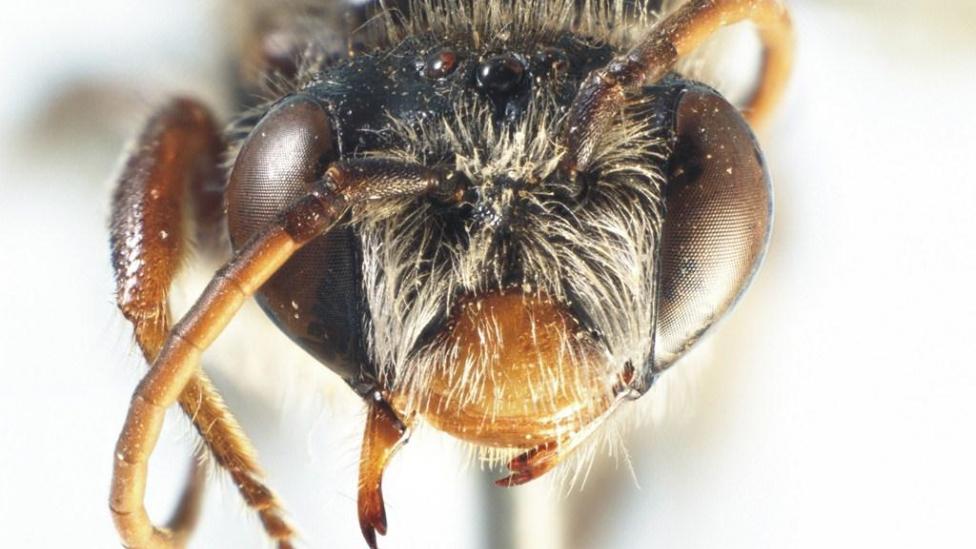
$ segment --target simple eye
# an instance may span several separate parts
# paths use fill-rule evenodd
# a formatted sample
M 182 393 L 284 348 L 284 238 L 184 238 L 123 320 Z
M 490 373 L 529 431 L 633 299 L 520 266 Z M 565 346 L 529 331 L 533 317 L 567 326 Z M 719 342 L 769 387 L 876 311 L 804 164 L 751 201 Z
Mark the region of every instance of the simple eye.
M 570 64 L 568 56 L 564 50 L 556 47 L 547 47 L 536 54 L 536 61 L 542 69 L 539 73 L 556 76 L 564 74 L 569 70 Z
M 442 48 L 431 53 L 427 58 L 424 64 L 423 71 L 424 76 L 431 79 L 439 79 L 447 76 L 454 72 L 458 64 L 457 54 L 453 50 L 446 48 Z
M 513 55 L 509 54 L 492 56 L 478 68 L 477 75 L 478 86 L 492 94 L 502 94 L 510 92 L 522 82 L 526 69 L 523 63 Z

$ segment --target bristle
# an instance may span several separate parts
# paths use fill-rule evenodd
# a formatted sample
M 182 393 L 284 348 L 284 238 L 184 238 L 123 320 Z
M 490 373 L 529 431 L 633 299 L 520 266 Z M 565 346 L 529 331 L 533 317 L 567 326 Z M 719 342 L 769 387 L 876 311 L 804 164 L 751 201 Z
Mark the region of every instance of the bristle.
M 572 31 L 593 41 L 628 48 L 641 33 L 659 17 L 660 0 L 560 0 L 410 0 L 408 18 L 401 18 L 388 11 L 385 19 L 388 42 L 395 43 L 406 37 L 429 34 L 446 41 L 466 44 L 471 48 L 488 50 L 514 44 L 543 42 L 566 31 Z

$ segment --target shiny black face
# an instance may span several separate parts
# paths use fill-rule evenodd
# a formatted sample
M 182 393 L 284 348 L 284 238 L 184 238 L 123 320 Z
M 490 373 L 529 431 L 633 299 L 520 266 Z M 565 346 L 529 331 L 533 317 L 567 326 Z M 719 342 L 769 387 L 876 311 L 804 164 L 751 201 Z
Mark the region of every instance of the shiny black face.
M 458 106 L 480 101 L 488 102 L 498 123 L 513 122 L 524 114 L 535 93 L 545 93 L 558 105 L 565 109 L 572 103 L 581 80 L 591 71 L 606 64 L 614 53 L 609 46 L 591 46 L 582 38 L 567 33 L 546 44 L 512 44 L 512 48 L 496 51 L 472 51 L 469 46 L 447 44 L 428 37 L 409 38 L 391 52 L 363 54 L 321 73 L 305 91 L 327 104 L 334 118 L 341 156 L 390 147 L 390 119 L 396 119 L 401 124 L 419 123 L 455 112 Z

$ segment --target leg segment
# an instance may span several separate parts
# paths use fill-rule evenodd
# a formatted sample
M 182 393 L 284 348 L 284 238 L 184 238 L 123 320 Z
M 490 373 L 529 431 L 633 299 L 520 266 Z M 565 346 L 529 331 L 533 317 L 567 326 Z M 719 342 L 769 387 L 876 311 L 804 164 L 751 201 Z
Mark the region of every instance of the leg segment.
M 791 66 L 793 43 L 792 26 L 788 13 L 780 0 L 690 0 L 655 26 L 648 37 L 628 53 L 588 76 L 582 85 L 569 115 L 568 131 L 565 140 L 568 149 L 562 170 L 571 175 L 589 168 L 596 141 L 604 134 L 623 101 L 626 90 L 659 79 L 670 71 L 679 58 L 692 52 L 718 28 L 746 20 L 752 21 L 757 27 L 764 47 L 762 67 L 758 85 L 744 110 L 748 120 L 754 125 L 762 124 L 770 113 L 783 90 Z
M 113 265 L 116 273 L 118 307 L 133 325 L 136 340 L 148 362 L 156 360 L 171 325 L 167 296 L 171 283 L 187 253 L 188 229 L 184 227 L 185 209 L 189 205 L 197 226 L 199 240 L 215 240 L 222 209 L 219 164 L 223 143 L 211 118 L 204 108 L 188 100 L 176 100 L 162 109 L 151 119 L 123 172 L 113 200 L 112 233 Z M 287 539 L 291 534 L 275 497 L 260 481 L 261 473 L 250 444 L 207 377 L 198 370 L 179 397 L 179 405 L 191 420 L 218 464 L 227 470 L 247 503 L 257 510 L 270 535 L 277 539 Z M 185 538 L 192 528 L 205 479 L 200 461 L 170 526 L 176 538 Z
M 335 164 L 327 170 L 324 181 L 314 185 L 316 189 L 283 212 L 276 221 L 260 231 L 216 274 L 191 310 L 172 328 L 151 368 L 136 389 L 116 449 L 113 481 L 110 501 L 118 529 L 126 545 L 137 547 L 173 547 L 174 539 L 170 532 L 152 524 L 143 505 L 148 459 L 157 441 L 167 407 L 176 401 L 199 371 L 199 360 L 202 353 L 220 333 L 248 297 L 252 296 L 297 250 L 330 228 L 348 209 L 376 199 L 418 195 L 437 190 L 443 179 L 428 168 L 379 160 L 364 160 L 357 162 Z

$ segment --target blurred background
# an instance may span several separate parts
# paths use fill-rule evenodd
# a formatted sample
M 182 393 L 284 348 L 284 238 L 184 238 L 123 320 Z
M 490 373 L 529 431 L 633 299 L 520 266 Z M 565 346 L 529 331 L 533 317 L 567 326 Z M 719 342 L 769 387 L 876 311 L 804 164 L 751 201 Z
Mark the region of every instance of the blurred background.
M 499 490 L 459 446 L 436 432 L 420 431 L 393 463 L 385 482 L 391 532 L 382 547 L 505 547 L 566 549 L 644 547 L 974 547 L 972 520 L 976 490 L 976 371 L 972 348 L 976 295 L 976 181 L 973 176 L 976 119 L 976 5 L 970 0 L 791 0 L 798 38 L 795 74 L 776 121 L 762 138 L 776 187 L 777 220 L 766 266 L 733 316 L 638 405 L 639 425 L 626 434 L 628 456 L 600 457 L 581 488 L 547 480 L 518 490 Z M 0 55 L 5 93 L 0 105 L 0 511 L 6 545 L 25 547 L 117 547 L 106 505 L 113 448 L 133 388 L 144 370 L 127 327 L 115 310 L 107 240 L 108 199 L 120 152 L 154 105 L 179 92 L 211 103 L 225 119 L 231 115 L 229 79 L 235 10 L 215 0 L 171 0 L 159 2 L 49 0 L 0 4 Z M 329 372 L 294 350 L 252 306 L 220 341 L 208 368 L 257 447 L 271 486 L 278 490 L 307 547 L 362 547 L 354 503 L 363 407 Z M 195 547 L 266 547 L 257 521 L 223 477 L 210 484 Z M 159 521 L 167 515 L 184 478 L 194 437 L 186 422 L 172 413 L 151 464 L 149 509 Z M 198 287 L 191 283 L 177 294 L 190 300 Z

